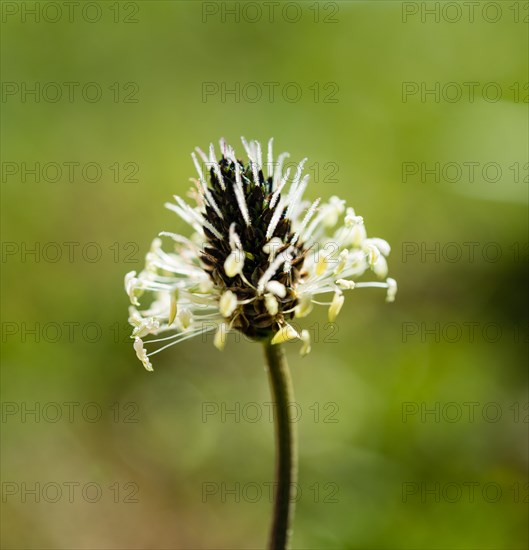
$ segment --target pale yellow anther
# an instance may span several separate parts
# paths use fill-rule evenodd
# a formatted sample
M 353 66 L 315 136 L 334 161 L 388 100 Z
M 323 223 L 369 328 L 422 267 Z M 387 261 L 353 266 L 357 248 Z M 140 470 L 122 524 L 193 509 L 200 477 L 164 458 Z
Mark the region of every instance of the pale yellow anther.
M 227 327 L 225 323 L 221 323 L 218 328 L 215 334 L 213 343 L 216 348 L 221 351 L 224 349 L 226 343 L 227 335 Z
M 221 314 L 225 317 L 230 317 L 237 307 L 237 297 L 232 291 L 228 290 L 221 296 L 219 303 L 219 309 Z
M 387 276 L 388 272 L 388 265 L 386 260 L 384 256 L 380 255 L 373 267 L 373 270 L 376 275 L 381 279 L 385 278 Z
M 388 278 L 386 281 L 388 285 L 386 301 L 389 302 L 394 302 L 397 291 L 397 284 L 396 280 L 392 278 Z
M 336 319 L 343 305 L 344 301 L 344 295 L 340 293 L 336 292 L 334 296 L 328 312 L 328 318 L 329 322 L 334 322 Z
M 376 246 L 382 255 L 387 256 L 391 253 L 391 248 L 388 242 L 383 239 L 379 238 L 371 238 L 366 240 L 366 242 L 375 246 Z
M 193 318 L 192 314 L 190 310 L 186 308 L 182 308 L 178 313 L 178 319 L 181 326 L 183 330 L 186 330 L 192 324 Z
M 133 346 L 137 356 L 144 366 L 148 371 L 154 371 L 151 363 L 144 348 L 142 338 L 136 337 Z
M 174 292 L 176 293 L 171 294 L 170 301 L 170 305 L 168 317 L 168 325 L 171 325 L 175 319 L 177 312 L 177 291 Z
M 351 208 L 347 208 L 346 215 L 344 219 L 344 225 L 347 227 L 351 227 L 355 225 L 362 225 L 364 222 L 363 218 L 364 217 L 355 215 L 354 210 Z
M 226 259 L 224 263 L 224 268 L 225 272 L 228 277 L 234 277 L 239 274 L 243 271 L 245 256 L 244 258 L 244 253 L 240 250 L 233 250 Z
M 368 245 L 367 248 L 368 262 L 371 267 L 374 267 L 376 263 L 380 257 L 380 252 L 378 248 L 374 245 Z
M 308 295 L 304 295 L 299 299 L 298 303 L 295 308 L 295 317 L 300 318 L 307 316 L 313 309 L 312 296 Z
M 269 291 L 277 296 L 283 299 L 286 295 L 286 289 L 284 285 L 278 281 L 272 280 L 267 283 L 266 288 Z
M 345 208 L 345 201 L 336 196 L 330 196 L 329 203 L 324 206 L 324 214 L 322 218 L 322 224 L 326 227 L 333 227 L 337 223 L 339 216 L 344 212 Z
M 272 237 L 263 247 L 263 251 L 271 256 L 272 260 L 275 256 L 277 252 L 283 245 L 283 244 L 282 240 L 278 237 Z
M 154 317 L 147 318 L 142 318 L 140 322 L 136 326 L 133 330 L 132 336 L 134 337 L 143 338 L 149 334 L 154 333 L 159 329 L 160 325 L 158 320 Z
M 264 299 L 265 305 L 267 311 L 271 316 L 275 316 L 278 312 L 279 306 L 278 302 L 274 295 L 270 293 L 268 293 L 264 295 Z
M 304 329 L 301 333 L 300 337 L 302 342 L 302 346 L 300 350 L 300 354 L 301 356 L 305 356 L 310 353 L 311 349 L 311 347 L 310 334 L 308 330 Z
M 355 285 L 355 282 L 351 280 L 341 279 L 337 279 L 336 283 L 341 289 L 348 290 L 354 289 Z
M 357 248 L 361 248 L 363 241 L 367 238 L 367 233 L 364 225 L 357 223 L 351 226 L 350 231 L 351 232 L 348 241 L 351 245 Z
M 279 344 L 288 341 L 301 338 L 299 334 L 290 324 L 285 324 L 275 335 L 271 341 L 272 345 Z
M 136 276 L 136 271 L 131 271 L 125 275 L 125 288 L 126 292 L 129 296 L 131 303 L 136 306 L 140 305 L 137 298 L 141 295 L 142 291 L 138 288 L 139 284 L 139 280 Z
M 343 249 L 340 253 L 338 257 L 338 264 L 334 270 L 334 274 L 336 275 L 342 272 L 346 265 L 349 255 L 349 253 L 347 249 Z
M 327 262 L 327 257 L 321 256 L 320 256 L 316 264 L 316 275 L 319 276 L 323 275 L 326 272 L 327 268 L 328 260 Z
M 206 278 L 208 279 L 202 279 L 198 285 L 200 293 L 207 294 L 211 293 L 214 287 L 214 285 L 210 278 Z

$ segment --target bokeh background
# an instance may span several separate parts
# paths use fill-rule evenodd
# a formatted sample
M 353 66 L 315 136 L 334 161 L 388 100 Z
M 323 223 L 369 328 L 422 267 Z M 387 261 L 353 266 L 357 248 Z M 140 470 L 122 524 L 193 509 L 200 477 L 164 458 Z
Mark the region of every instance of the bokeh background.
M 224 136 L 239 149 L 239 137 L 275 140 L 276 151 L 288 150 L 296 161 L 308 155 L 313 182 L 307 197 L 339 195 L 364 216 L 369 234 L 391 242 L 390 273 L 400 284 L 396 303 L 386 305 L 382 290 L 352 291 L 332 332 L 326 324 L 326 309 L 316 310 L 304 325 L 318 335 L 311 354 L 302 360 L 297 343 L 287 347 L 300 413 L 300 491 L 293 542 L 297 549 L 445 549 L 514 550 L 527 548 L 528 487 L 527 300 L 528 53 L 527 4 L 523 2 L 476 3 L 472 17 L 465 2 L 292 2 L 287 12 L 272 4 L 174 1 L 84 2 L 72 13 L 60 2 L 61 16 L 50 2 L 2 3 L 2 423 L 2 547 L 8 549 L 225 549 L 265 547 L 271 510 L 267 489 L 273 477 L 273 427 L 268 418 L 269 391 L 260 348 L 247 342 L 230 342 L 222 354 L 198 337 L 157 355 L 154 374 L 147 373 L 136 359 L 128 335 L 124 273 L 140 269 L 153 237 L 161 230 L 187 230 L 163 205 L 175 193 L 184 195 L 194 171 L 189 152 Z M 80 92 L 89 82 L 88 95 L 100 86 L 101 98 L 90 102 Z M 64 172 L 56 179 L 53 169 L 42 166 L 58 162 Z M 77 83 L 70 101 L 65 82 Z M 40 162 L 39 179 L 27 172 Z M 276 82 L 273 101 L 265 83 Z M 468 163 L 476 163 L 475 177 L 468 176 Z M 78 163 L 72 178 L 65 163 Z M 220 93 L 239 86 L 239 96 Z M 39 84 L 37 96 L 22 92 Z M 424 170 L 438 164 L 439 177 Z

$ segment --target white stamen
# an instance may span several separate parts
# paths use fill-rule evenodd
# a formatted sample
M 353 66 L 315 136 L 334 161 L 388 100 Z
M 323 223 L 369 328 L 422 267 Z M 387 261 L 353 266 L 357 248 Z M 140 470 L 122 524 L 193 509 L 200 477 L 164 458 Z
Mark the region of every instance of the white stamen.
M 258 169 L 261 170 L 263 169 L 262 162 L 262 154 L 261 145 L 259 141 L 254 141 L 255 146 L 256 150 L 256 158 Z
M 254 161 L 255 159 L 253 153 L 252 147 L 251 146 L 243 136 L 241 136 L 241 140 L 242 142 L 248 157 L 250 161 Z
M 273 138 L 270 138 L 269 142 L 268 142 L 267 163 L 267 177 L 271 177 L 273 174 Z
M 236 184 L 234 189 L 239 208 L 247 226 L 251 225 L 245 197 L 243 187 L 241 176 L 240 165 L 236 160 L 235 164 Z
M 226 190 L 226 188 L 223 176 L 219 165 L 217 161 L 213 144 L 210 144 L 210 150 L 209 148 L 210 157 L 210 161 L 218 180 L 222 190 Z
M 295 244 L 298 240 L 301 235 L 316 211 L 316 209 L 321 199 L 317 198 L 312 204 L 305 215 L 299 228 L 291 240 L 291 244 Z
M 148 357 L 155 355 L 170 347 L 174 346 L 176 344 L 194 337 L 199 334 L 205 334 L 213 329 L 210 327 L 202 327 L 197 329 L 183 333 L 179 333 L 177 339 L 170 343 L 148 354 Z M 149 344 L 155 340 L 151 340 L 153 341 L 146 342 L 146 344 Z
M 273 179 L 274 183 L 278 182 L 281 178 L 282 172 L 282 168 L 284 159 L 290 157 L 289 153 L 281 153 L 278 158 L 277 160 L 277 164 L 275 167 Z
M 234 150 L 231 146 L 227 146 L 226 149 L 226 158 L 231 162 L 236 163 L 237 161 Z
M 175 198 L 179 204 L 180 208 L 187 213 L 201 225 L 206 228 L 214 234 L 218 239 L 222 240 L 223 238 L 219 231 L 208 221 L 205 219 L 182 199 L 179 196 L 175 195 Z
M 230 223 L 229 234 L 229 238 L 230 248 L 233 250 L 239 249 L 240 251 L 242 248 L 242 244 L 239 236 L 235 230 L 235 226 L 236 226 L 235 222 Z
M 312 221 L 306 230 L 304 235 L 304 239 L 306 240 L 310 239 L 312 235 L 316 229 L 319 225 L 324 215 L 324 205 L 322 205 L 318 214 Z
M 309 175 L 307 174 L 303 179 L 297 188 L 296 191 L 290 200 L 287 197 L 287 202 L 290 202 L 287 210 L 286 217 L 293 218 L 295 217 L 295 212 L 298 210 L 301 203 L 302 196 L 307 186 Z
M 171 238 L 171 239 L 177 243 L 184 245 L 191 249 L 195 250 L 196 249 L 196 245 L 189 239 L 181 235 L 177 234 L 173 232 L 163 231 L 159 232 L 159 236 L 163 236 Z
M 287 203 L 293 198 L 297 190 L 301 176 L 304 164 L 309 159 L 304 158 L 298 165 L 293 179 L 287 199 Z
M 289 248 L 284 251 L 277 255 L 277 256 L 259 280 L 257 286 L 257 290 L 259 294 L 262 294 L 266 285 L 272 278 L 276 273 L 278 269 L 290 256 L 291 249 Z
M 289 167 L 281 179 L 280 183 L 277 187 L 272 196 L 269 206 L 269 208 L 273 208 L 276 203 L 278 199 L 279 195 L 287 182 L 290 174 L 291 169 Z M 276 181 L 275 178 L 274 181 Z
M 207 201 L 214 210 L 218 216 L 222 219 L 224 218 L 222 213 L 219 208 L 209 189 L 206 188 L 205 192 L 205 196 L 207 200 Z
M 282 197 L 276 207 L 269 224 L 266 233 L 266 238 L 269 239 L 271 238 L 279 222 L 285 207 L 285 201 Z
M 207 184 L 203 173 L 202 168 L 199 163 L 195 153 L 193 152 L 191 155 L 196 169 L 199 176 L 199 180 L 205 192 L 206 190 L 207 192 Z
M 293 259 L 291 255 L 286 258 L 284 266 L 284 272 L 289 273 L 290 275 L 292 265 L 292 261 Z
M 254 160 L 252 163 L 251 161 L 252 175 L 253 173 L 254 182 L 258 185 L 260 184 L 259 175 L 259 166 Z
M 225 138 L 221 137 L 219 141 L 220 151 L 221 149 L 221 155 L 225 157 L 226 159 L 226 143 Z
M 164 206 L 170 210 L 174 212 L 184 221 L 194 228 L 198 232 L 202 234 L 203 230 L 200 223 L 198 223 L 184 210 L 177 205 L 176 204 L 167 202 Z
M 209 169 L 209 165 L 210 163 L 206 155 L 203 150 L 199 147 L 195 147 L 195 150 L 199 155 L 204 163 L 205 167 Z

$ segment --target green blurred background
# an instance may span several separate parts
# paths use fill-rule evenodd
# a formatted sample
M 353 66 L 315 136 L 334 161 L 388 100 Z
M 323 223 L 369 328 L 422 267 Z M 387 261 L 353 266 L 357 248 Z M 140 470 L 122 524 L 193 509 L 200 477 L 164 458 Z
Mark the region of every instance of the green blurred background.
M 40 22 L 30 12 L 35 2 L 3 2 L 2 9 L 2 385 L 2 548 L 21 549 L 263 548 L 271 514 L 267 483 L 273 478 L 273 427 L 268 418 L 269 393 L 260 349 L 251 343 L 230 341 L 223 353 L 197 338 L 158 354 L 153 375 L 143 370 L 130 345 L 123 274 L 141 267 L 152 238 L 161 230 L 188 231 L 163 205 L 175 193 L 184 195 L 194 171 L 189 152 L 223 136 L 240 151 L 239 136 L 265 141 L 274 135 L 276 151 L 288 150 L 296 161 L 308 155 L 313 179 L 307 197 L 340 195 L 365 218 L 369 235 L 387 239 L 391 243 L 390 274 L 400 283 L 396 303 L 386 305 L 382 290 L 352 291 L 331 334 L 323 307 L 304 321 L 318 337 L 308 358 L 298 357 L 299 344 L 287 346 L 299 409 L 300 487 L 292 547 L 302 549 L 444 549 L 511 550 L 527 548 L 527 265 L 528 35 L 526 2 L 498 2 L 487 12 L 479 2 L 471 22 L 467 2 L 458 21 L 457 3 L 370 2 L 292 3 L 287 14 L 271 4 L 168 1 L 106 2 L 78 6 L 71 22 L 65 5 L 58 21 L 56 8 L 37 3 Z M 39 179 L 22 171 L 38 162 L 62 164 L 63 176 L 54 182 L 53 167 Z M 80 93 L 88 81 L 100 86 L 102 99 L 90 103 Z M 303 93 L 297 102 L 280 92 L 287 83 Z M 87 162 L 101 167 L 101 178 L 80 171 Z M 476 162 L 476 178 L 452 175 Z M 20 90 L 41 82 L 39 101 Z M 440 162 L 440 176 L 421 174 L 421 162 L 428 169 Z M 232 89 L 238 81 L 241 95 L 221 97 L 222 86 Z M 71 102 L 63 82 L 79 82 Z M 482 170 L 488 162 L 501 169 L 501 178 Z M 279 82 L 274 100 L 269 100 L 267 82 Z M 421 94 L 421 87 L 433 88 L 438 82 L 440 96 Z M 473 101 L 464 82 L 478 82 Z M 58 82 L 64 97 L 53 103 L 54 86 Z M 219 92 L 203 97 L 203 85 L 218 87 Z M 244 86 L 256 82 L 264 96 L 254 103 L 255 87 Z M 63 163 L 79 163 L 72 179 Z M 70 261 L 66 242 L 78 243 Z M 238 406 L 239 416 L 220 414 Z M 24 251 L 38 246 L 36 256 Z

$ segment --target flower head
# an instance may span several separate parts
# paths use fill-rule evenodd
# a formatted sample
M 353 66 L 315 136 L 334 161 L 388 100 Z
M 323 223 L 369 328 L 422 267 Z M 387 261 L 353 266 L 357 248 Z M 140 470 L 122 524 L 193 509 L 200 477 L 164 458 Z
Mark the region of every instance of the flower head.
M 166 205 L 194 229 L 190 238 L 164 231 L 159 235 L 173 240 L 173 251 L 164 252 L 160 238 L 154 239 L 142 273 L 130 272 L 125 276 L 125 288 L 131 300 L 129 323 L 133 326 L 134 350 L 146 368 L 153 370 L 149 357 L 178 342 L 215 329 L 214 345 L 222 350 L 228 331 L 238 331 L 253 339 L 272 338 L 273 344 L 295 339 L 302 341 L 302 355 L 310 351 L 308 331 L 299 332 L 288 322 L 294 318 L 307 316 L 315 303 L 329 306 L 329 320 L 334 321 L 342 308 L 344 300 L 343 291 L 367 286 L 387 288 L 387 301 L 393 301 L 397 283 L 392 279 L 382 282 L 353 282 L 370 269 L 380 279 L 386 278 L 389 244 L 382 239 L 368 238 L 362 218 L 335 195 L 326 203 L 304 201 L 303 196 L 309 176 L 303 174 L 304 158 L 294 170 L 284 167 L 286 152 L 273 159 L 273 140 L 269 140 L 265 165 L 260 142 L 241 139 L 248 158 L 247 164 L 237 158 L 232 147 L 220 140 L 221 157 L 219 161 L 212 144 L 208 155 L 198 148 L 191 155 L 198 174 L 190 194 L 197 205 L 191 206 L 179 196 Z M 162 346 L 148 354 L 143 345 L 162 342 Z M 334 295 L 330 301 L 322 303 L 314 298 L 327 293 Z M 151 298 L 146 308 L 139 311 L 140 301 L 146 295 Z M 166 335 L 145 342 L 146 335 Z

